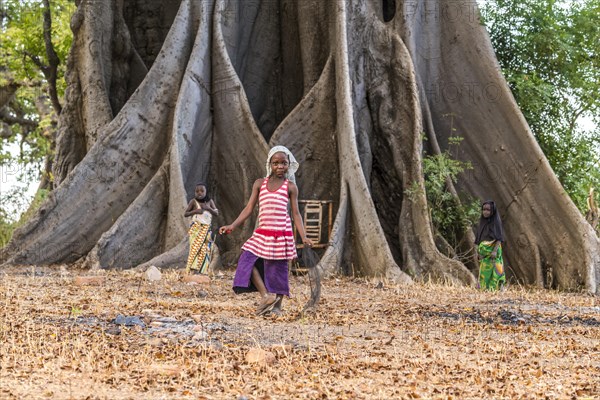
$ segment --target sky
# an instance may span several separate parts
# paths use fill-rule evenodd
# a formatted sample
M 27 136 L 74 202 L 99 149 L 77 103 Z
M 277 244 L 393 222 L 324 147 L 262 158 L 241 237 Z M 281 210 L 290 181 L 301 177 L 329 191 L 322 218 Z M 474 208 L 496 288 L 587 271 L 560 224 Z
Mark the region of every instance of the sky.
M 0 200 L 2 203 L 0 207 L 8 213 L 8 217 L 14 220 L 18 220 L 20 214 L 26 210 L 36 192 L 39 182 L 38 180 L 19 182 L 19 176 L 23 175 L 27 175 L 27 172 L 33 172 L 34 176 L 36 172 L 36 166 L 28 166 L 24 164 L 12 163 L 13 164 L 0 165 Z M 4 144 L 2 146 L 8 146 L 8 151 L 15 155 L 20 151 L 17 143 L 8 145 Z M 9 196 L 20 188 L 24 189 L 24 194 L 17 196 Z

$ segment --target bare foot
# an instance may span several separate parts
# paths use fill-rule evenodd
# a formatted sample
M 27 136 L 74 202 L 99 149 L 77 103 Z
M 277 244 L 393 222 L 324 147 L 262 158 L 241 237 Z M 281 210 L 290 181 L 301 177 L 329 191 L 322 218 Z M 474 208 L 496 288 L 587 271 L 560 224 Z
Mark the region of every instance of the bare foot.
M 269 311 L 273 308 L 273 306 L 277 300 L 277 296 L 276 295 L 271 293 L 268 293 L 264 296 L 263 296 L 257 308 L 256 313 L 257 316 L 263 315 Z
M 272 308 L 269 313 L 269 315 L 281 316 L 283 313 L 282 309 L 282 305 L 283 295 L 278 294 L 275 303 L 274 303 Z

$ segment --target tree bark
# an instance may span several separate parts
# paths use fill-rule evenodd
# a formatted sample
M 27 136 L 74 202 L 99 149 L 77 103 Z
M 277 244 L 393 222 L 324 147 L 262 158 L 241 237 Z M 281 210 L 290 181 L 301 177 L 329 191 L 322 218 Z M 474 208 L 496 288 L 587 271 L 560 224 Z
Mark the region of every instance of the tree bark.
M 413 279 L 475 284 L 475 277 L 463 264 L 440 253 L 436 246 L 425 195 L 422 165 L 424 132 L 440 153 L 447 148 L 450 134 L 464 137 L 457 157 L 476 166 L 448 190 L 496 200 L 506 228 L 505 252 L 512 277 L 524 283 L 596 293 L 600 263 L 598 238 L 561 188 L 520 113 L 499 70 L 486 31 L 479 23 L 477 7 L 451 2 L 409 2 L 385 0 L 266 0 L 250 2 L 183 0 L 156 58 L 142 45 L 141 20 L 132 17 L 132 3 L 82 1 L 73 20 L 75 39 L 68 67 L 68 92 L 61 118 L 62 134 L 56 158 L 61 182 L 35 217 L 16 233 L 1 257 L 10 264 L 73 262 L 82 258 L 88 266 L 126 268 L 142 265 L 184 266 L 187 249 L 187 224 L 182 214 L 197 181 L 206 181 L 221 213 L 217 225 L 233 221 L 248 200 L 253 181 L 265 175 L 264 160 L 271 145 L 288 145 L 302 165 L 296 177 L 302 198 L 333 200 L 335 207 L 331 241 L 317 269 L 324 272 L 347 272 L 409 284 Z M 241 245 L 254 228 L 255 216 L 236 232 L 216 240 L 225 264 L 235 263 Z M 168 6 L 166 1 L 153 0 L 148 7 Z M 457 116 L 449 128 L 447 114 Z

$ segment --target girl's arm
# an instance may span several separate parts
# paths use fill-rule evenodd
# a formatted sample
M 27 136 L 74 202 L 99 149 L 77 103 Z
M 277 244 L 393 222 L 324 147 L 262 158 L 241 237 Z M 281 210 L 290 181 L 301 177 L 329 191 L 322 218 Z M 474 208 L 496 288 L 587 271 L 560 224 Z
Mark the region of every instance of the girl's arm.
M 288 184 L 290 200 L 291 204 L 292 218 L 303 243 L 311 248 L 313 245 L 313 241 L 306 237 L 306 235 L 302 218 L 299 211 L 298 202 L 298 188 L 294 183 L 290 182 Z
M 215 204 L 213 200 L 212 199 L 208 202 L 207 206 L 207 210 L 212 214 L 216 216 L 219 215 L 219 210 L 217 209 Z
M 188 205 L 188 206 L 185 212 L 184 213 L 184 217 L 189 217 L 193 215 L 198 213 L 196 207 L 196 203 L 193 198 Z
M 229 225 L 223 226 L 219 228 L 219 234 L 228 234 L 240 225 L 251 215 L 254 208 L 258 200 L 259 193 L 261 185 L 262 185 L 263 179 L 259 179 L 255 181 L 252 189 L 252 193 L 249 200 L 247 204 L 233 223 Z

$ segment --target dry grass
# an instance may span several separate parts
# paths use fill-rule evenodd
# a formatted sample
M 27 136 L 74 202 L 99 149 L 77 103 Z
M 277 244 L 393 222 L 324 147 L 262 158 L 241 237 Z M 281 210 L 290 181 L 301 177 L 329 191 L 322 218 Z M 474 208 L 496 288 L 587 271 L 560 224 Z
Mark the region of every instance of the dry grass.
M 440 398 L 470 399 L 493 398 L 600 398 L 600 310 L 597 297 L 513 288 L 498 294 L 484 293 L 471 289 L 419 284 L 409 288 L 382 287 L 357 279 L 326 279 L 319 313 L 299 318 L 298 312 L 307 299 L 308 282 L 306 277 L 291 278 L 295 297 L 283 305 L 287 311 L 282 317 L 253 317 L 255 295 L 234 296 L 230 290 L 231 276 L 215 277 L 210 288 L 182 283 L 179 271 L 164 274 L 162 281 L 151 285 L 135 274 L 110 272 L 101 286 L 74 286 L 73 275 L 39 268 L 34 271 L 5 271 L 0 280 L 0 399 L 42 398 L 67 399 L 243 399 L 338 398 L 343 399 Z M 208 336 L 202 340 L 158 326 L 157 315 L 177 319 L 176 325 L 205 330 Z M 117 327 L 112 321 L 118 315 L 145 316 L 146 327 Z M 248 362 L 245 355 L 253 348 L 265 349 L 275 356 L 273 363 Z

